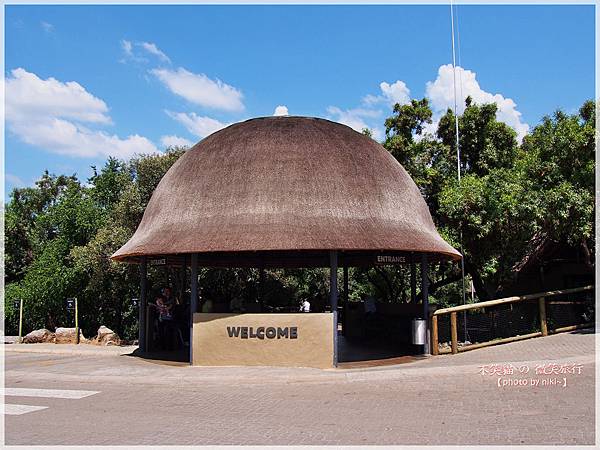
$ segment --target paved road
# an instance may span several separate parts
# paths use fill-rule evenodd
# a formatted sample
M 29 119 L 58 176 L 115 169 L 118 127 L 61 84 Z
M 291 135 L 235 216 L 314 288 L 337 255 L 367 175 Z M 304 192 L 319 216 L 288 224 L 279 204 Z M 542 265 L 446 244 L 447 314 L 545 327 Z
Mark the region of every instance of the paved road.
M 218 444 L 307 444 L 312 445 L 335 444 L 595 444 L 594 333 L 570 333 L 518 342 L 456 355 L 441 356 L 392 367 L 363 370 L 334 370 L 266 368 L 202 368 L 160 364 L 100 350 L 69 355 L 69 347 L 42 347 L 7 345 L 5 375 L 7 390 L 5 400 L 13 414 L 5 414 L 6 444 L 53 445 L 179 444 L 213 445 Z M 496 363 L 512 363 L 515 371 L 529 367 L 529 373 L 501 376 L 480 374 L 481 367 Z M 535 367 L 546 364 L 575 366 L 582 374 L 535 375 Z M 539 379 L 539 386 L 498 386 L 498 377 L 502 380 Z M 567 378 L 567 386 L 542 385 L 543 380 Z

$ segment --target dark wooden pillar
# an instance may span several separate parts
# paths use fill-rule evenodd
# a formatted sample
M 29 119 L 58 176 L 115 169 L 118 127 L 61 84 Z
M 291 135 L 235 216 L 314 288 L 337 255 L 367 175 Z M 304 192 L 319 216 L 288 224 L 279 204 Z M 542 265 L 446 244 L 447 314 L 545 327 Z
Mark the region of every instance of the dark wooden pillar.
M 146 352 L 147 350 L 147 309 L 148 305 L 147 298 L 147 260 L 146 256 L 142 256 L 140 266 L 140 288 L 139 311 L 138 338 L 138 344 L 140 352 Z
M 428 258 L 426 253 L 423 253 L 421 257 L 421 289 L 423 309 L 423 318 L 425 321 L 425 328 L 426 332 L 424 350 L 423 354 L 429 354 L 429 313 L 428 290 Z
M 346 264 L 344 264 L 343 269 L 343 286 L 344 292 L 343 307 L 342 330 L 342 335 L 345 336 L 346 334 L 346 329 L 348 309 L 349 299 L 349 285 L 348 272 L 348 268 Z
M 191 282 L 190 305 L 190 329 L 189 348 L 190 354 L 189 356 L 190 364 L 193 364 L 193 321 L 194 313 L 196 313 L 198 308 L 198 254 L 194 252 L 191 256 Z
M 413 258 L 411 262 L 410 268 L 411 274 L 410 272 L 411 278 L 410 282 L 411 288 L 411 303 L 414 304 L 416 303 L 416 265 Z
M 180 276 L 180 303 L 181 305 L 185 305 L 186 301 L 185 300 L 185 294 L 187 282 L 187 268 L 186 255 L 182 255 L 182 264 Z
M 337 342 L 337 332 L 338 324 L 337 317 L 338 295 L 337 270 L 338 270 L 338 255 L 337 251 L 330 251 L 330 303 L 333 316 L 333 363 L 334 367 L 337 366 L 338 355 Z
M 264 291 L 265 275 L 265 269 L 261 267 L 259 270 L 259 290 L 258 288 L 259 301 L 260 313 L 264 312 L 264 295 L 265 289 Z

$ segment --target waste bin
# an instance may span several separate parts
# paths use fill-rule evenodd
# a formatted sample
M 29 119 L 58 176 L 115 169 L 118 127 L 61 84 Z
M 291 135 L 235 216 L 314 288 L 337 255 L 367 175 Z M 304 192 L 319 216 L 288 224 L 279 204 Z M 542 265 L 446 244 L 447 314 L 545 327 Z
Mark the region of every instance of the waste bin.
M 425 345 L 426 341 L 426 320 L 419 318 L 414 318 L 411 322 L 411 332 L 412 344 L 417 345 Z

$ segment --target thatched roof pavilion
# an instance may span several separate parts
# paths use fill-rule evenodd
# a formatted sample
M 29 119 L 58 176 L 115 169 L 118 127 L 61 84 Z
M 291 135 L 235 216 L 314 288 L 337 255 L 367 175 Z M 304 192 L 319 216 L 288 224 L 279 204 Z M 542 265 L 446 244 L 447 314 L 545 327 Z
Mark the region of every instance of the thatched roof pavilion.
M 140 315 L 139 339 L 141 351 L 147 350 L 147 287 L 146 272 L 148 262 L 181 266 L 184 275 L 190 266 L 190 335 L 198 308 L 198 267 L 330 267 L 330 309 L 332 316 L 334 349 L 333 364 L 337 364 L 337 321 L 338 299 L 337 276 L 339 264 L 344 268 L 344 293 L 348 293 L 348 266 L 371 266 L 378 263 L 411 263 L 411 297 L 416 298 L 415 262 L 421 263 L 423 318 L 428 319 L 427 269 L 429 260 L 460 259 L 461 255 L 440 237 L 418 188 L 404 169 L 380 144 L 346 126 L 323 119 L 303 117 L 269 117 L 254 119 L 232 125 L 207 137 L 190 149 L 168 170 L 151 197 L 141 222 L 132 238 L 111 257 L 116 260 L 141 264 Z M 192 341 L 190 337 L 190 362 L 193 361 Z
M 133 237 L 112 256 L 115 260 L 137 262 L 141 256 L 165 257 L 168 264 L 180 264 L 186 254 L 198 254 L 201 265 L 222 266 L 304 267 L 329 265 L 329 250 L 339 251 L 341 261 L 348 265 L 371 265 L 376 254 L 404 254 L 407 262 L 413 259 L 411 255 L 426 253 L 430 259 L 460 259 L 460 254 L 440 237 L 418 188 L 404 169 L 378 142 L 341 124 L 322 119 L 286 116 L 253 119 L 234 124 L 205 138 L 184 154 L 165 175 L 154 192 L 140 224 Z

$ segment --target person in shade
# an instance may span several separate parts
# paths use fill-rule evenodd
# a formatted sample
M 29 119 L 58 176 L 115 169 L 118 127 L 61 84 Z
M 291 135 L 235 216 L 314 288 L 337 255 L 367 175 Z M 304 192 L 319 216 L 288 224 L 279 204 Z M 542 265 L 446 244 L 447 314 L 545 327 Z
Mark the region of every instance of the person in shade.
M 310 308 L 311 306 L 309 301 L 305 298 L 301 303 L 300 310 L 300 312 L 310 313 Z

